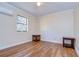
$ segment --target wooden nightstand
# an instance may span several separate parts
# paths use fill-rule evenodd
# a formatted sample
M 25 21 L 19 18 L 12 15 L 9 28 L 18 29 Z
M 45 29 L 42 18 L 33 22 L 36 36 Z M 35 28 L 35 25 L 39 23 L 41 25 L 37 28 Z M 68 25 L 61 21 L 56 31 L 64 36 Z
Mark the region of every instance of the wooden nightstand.
M 63 37 L 63 47 L 73 48 L 74 49 L 75 38 Z M 67 43 L 68 42 L 70 43 Z
M 32 41 L 40 41 L 40 35 L 32 35 Z

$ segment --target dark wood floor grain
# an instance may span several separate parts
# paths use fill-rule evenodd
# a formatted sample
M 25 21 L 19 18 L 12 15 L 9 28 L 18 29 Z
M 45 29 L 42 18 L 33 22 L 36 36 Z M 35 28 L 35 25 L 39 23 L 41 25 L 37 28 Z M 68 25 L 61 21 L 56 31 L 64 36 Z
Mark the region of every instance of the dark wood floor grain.
M 19 45 L 9 48 L 5 49 L 0 51 L 0 57 L 76 57 L 77 56 L 74 50 L 70 48 L 65 48 L 60 44 L 52 43 L 50 42 L 40 41 L 38 42 L 30 42 Z

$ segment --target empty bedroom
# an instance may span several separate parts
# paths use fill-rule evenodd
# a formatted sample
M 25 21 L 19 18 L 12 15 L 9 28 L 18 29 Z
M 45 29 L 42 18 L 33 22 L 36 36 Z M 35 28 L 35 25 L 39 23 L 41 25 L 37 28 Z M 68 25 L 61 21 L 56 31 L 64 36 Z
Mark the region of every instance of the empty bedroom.
M 78 57 L 79 55 L 79 2 L 0 2 L 0 57 Z

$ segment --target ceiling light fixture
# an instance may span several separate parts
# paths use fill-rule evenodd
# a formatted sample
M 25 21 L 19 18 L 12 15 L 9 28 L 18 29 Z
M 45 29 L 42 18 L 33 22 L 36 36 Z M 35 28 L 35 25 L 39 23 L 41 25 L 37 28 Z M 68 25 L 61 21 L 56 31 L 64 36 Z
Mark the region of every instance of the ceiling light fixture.
M 39 2 L 37 2 L 37 6 L 40 6 L 42 4 Z

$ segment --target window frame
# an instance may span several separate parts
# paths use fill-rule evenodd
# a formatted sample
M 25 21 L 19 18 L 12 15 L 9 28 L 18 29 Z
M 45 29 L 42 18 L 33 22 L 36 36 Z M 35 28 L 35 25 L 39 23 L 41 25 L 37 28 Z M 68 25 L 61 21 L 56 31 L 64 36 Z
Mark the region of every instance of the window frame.
M 28 32 L 28 18 L 20 15 L 17 15 L 16 18 L 16 26 L 17 32 Z M 26 24 L 20 23 L 17 22 L 18 18 L 19 17 L 17 16 L 22 17 L 26 19 Z M 22 31 L 17 29 L 18 24 L 25 25 L 26 25 L 26 30 L 24 30 Z

